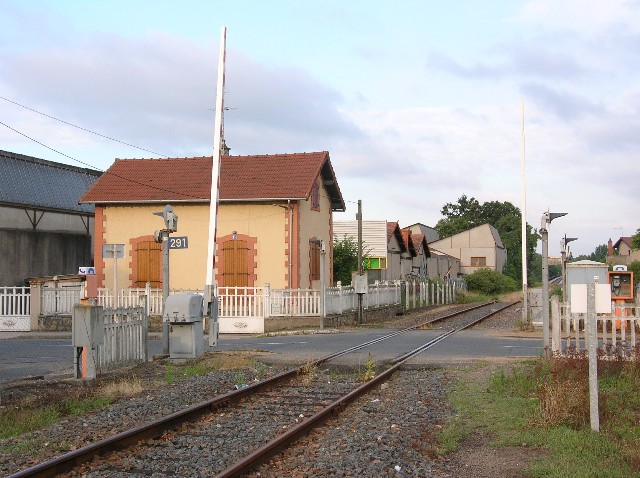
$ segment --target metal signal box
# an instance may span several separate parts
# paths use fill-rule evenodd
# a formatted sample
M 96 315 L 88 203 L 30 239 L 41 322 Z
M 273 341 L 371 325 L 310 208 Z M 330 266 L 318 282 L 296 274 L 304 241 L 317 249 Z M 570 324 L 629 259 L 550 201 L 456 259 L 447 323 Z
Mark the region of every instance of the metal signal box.
M 170 323 L 169 336 L 169 350 L 170 358 L 175 359 L 193 359 L 202 356 L 204 352 L 203 321 L 203 297 L 198 294 L 179 294 L 169 296 L 166 301 L 163 320 Z
M 87 306 L 78 304 L 74 306 L 72 318 L 72 346 L 77 347 L 83 347 L 94 348 L 98 345 L 102 344 L 104 340 L 104 327 L 103 318 L 101 313 L 102 309 L 94 306 Z

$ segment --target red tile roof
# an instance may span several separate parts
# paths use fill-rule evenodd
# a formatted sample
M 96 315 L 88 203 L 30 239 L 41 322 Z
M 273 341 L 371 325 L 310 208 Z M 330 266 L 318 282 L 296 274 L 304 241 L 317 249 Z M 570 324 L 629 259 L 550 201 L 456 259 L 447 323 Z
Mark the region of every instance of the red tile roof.
M 399 227 L 399 222 L 391 222 L 387 221 L 387 242 L 391 241 L 391 237 L 395 236 L 398 243 L 402 252 L 407 252 L 407 247 L 402 235 L 402 233 Z
M 313 184 L 319 173 L 324 181 L 334 210 L 344 210 L 345 206 L 329 158 L 329 153 L 325 152 L 248 156 L 223 156 L 221 160 L 219 196 L 221 201 L 234 201 L 288 199 L 308 199 Z M 190 158 L 147 159 L 118 159 L 80 199 L 79 203 L 127 203 L 180 201 L 185 202 L 210 202 L 212 157 L 194 157 Z
M 430 257 L 430 253 L 426 238 L 426 236 L 422 234 L 411 234 L 411 239 L 413 243 L 414 249 L 416 251 L 416 255 L 420 250 L 422 246 L 424 255 L 427 257 Z
M 405 245 L 405 247 L 409 253 L 412 257 L 416 257 L 417 253 L 412 239 L 412 235 L 410 230 L 408 229 L 402 229 L 401 232 L 402 238 Z

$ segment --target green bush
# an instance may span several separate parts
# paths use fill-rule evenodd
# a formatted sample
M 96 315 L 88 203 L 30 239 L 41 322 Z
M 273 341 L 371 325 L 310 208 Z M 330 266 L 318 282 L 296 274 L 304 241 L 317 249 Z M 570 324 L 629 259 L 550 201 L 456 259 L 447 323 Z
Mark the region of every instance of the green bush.
M 638 284 L 640 281 L 640 261 L 633 261 L 628 265 L 627 270 L 633 272 L 634 278 L 634 286 Z
M 502 274 L 490 269 L 480 269 L 465 277 L 467 284 L 469 290 L 487 295 L 498 294 L 518 290 L 519 286 L 515 280 Z

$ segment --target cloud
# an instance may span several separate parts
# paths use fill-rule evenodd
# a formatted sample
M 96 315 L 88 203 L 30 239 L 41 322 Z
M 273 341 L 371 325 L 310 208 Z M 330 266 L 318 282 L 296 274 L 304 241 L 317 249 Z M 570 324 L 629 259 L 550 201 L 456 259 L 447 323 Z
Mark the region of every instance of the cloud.
M 515 45 L 496 45 L 487 56 L 491 62 L 477 62 L 467 66 L 463 65 L 451 58 L 440 53 L 433 53 L 429 56 L 428 63 L 429 67 L 466 79 L 492 79 L 496 80 L 514 77 L 551 79 L 563 80 L 581 77 L 589 73 L 588 69 L 577 61 L 573 55 L 561 52 L 556 49 L 551 49 L 539 44 L 534 45 L 528 42 Z
M 217 58 L 215 44 L 198 44 L 166 33 L 154 32 L 142 38 L 130 39 L 111 34 L 95 35 L 71 46 L 53 46 L 44 49 L 16 52 L 0 51 L 0 87 L 13 99 L 53 116 L 168 155 L 189 155 L 210 154 L 213 135 Z M 241 52 L 230 49 L 227 53 L 227 83 L 225 123 L 227 139 L 235 154 L 248 154 L 326 150 L 333 141 L 362 137 L 362 132 L 339 111 L 343 100 L 339 93 L 299 69 L 269 67 Z M 20 122 L 16 127 L 56 144 L 71 139 L 82 141 L 103 141 L 52 121 L 33 121 L 33 116 L 20 111 Z M 126 150 L 121 158 L 133 153 Z
M 427 62 L 429 67 L 438 70 L 464 78 L 483 78 L 496 79 L 501 78 L 507 74 L 509 69 L 507 65 L 503 64 L 497 65 L 490 65 L 478 62 L 470 66 L 465 66 L 457 62 L 450 57 L 440 53 L 431 53 Z
M 587 114 L 596 115 L 600 115 L 606 111 L 602 105 L 594 103 L 586 98 L 575 95 L 568 92 L 550 88 L 545 85 L 538 83 L 526 83 L 521 88 L 522 93 L 533 100 L 544 109 L 553 113 L 559 117 L 567 121 L 572 120 Z
M 530 0 L 523 7 L 516 20 L 527 23 L 543 25 L 547 28 L 557 28 L 564 29 L 568 26 L 577 27 L 584 30 L 597 30 L 615 23 L 628 25 L 636 31 L 640 31 L 640 3 L 636 0 L 609 0 L 605 2 L 598 0 L 566 0 L 559 2 L 552 0 Z

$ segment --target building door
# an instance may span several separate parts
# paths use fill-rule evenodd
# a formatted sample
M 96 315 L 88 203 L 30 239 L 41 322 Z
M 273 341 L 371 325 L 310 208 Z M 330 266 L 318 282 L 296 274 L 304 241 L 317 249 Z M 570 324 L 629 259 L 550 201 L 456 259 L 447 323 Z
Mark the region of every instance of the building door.
M 158 288 L 162 287 L 162 244 L 151 241 L 141 241 L 136 244 L 135 251 L 137 257 L 135 286 L 141 288 L 145 287 L 147 282 L 150 282 L 152 288 Z
M 248 246 L 246 241 L 237 239 L 225 241 L 222 246 L 223 259 L 222 286 L 227 287 L 247 287 L 249 274 L 248 267 Z

